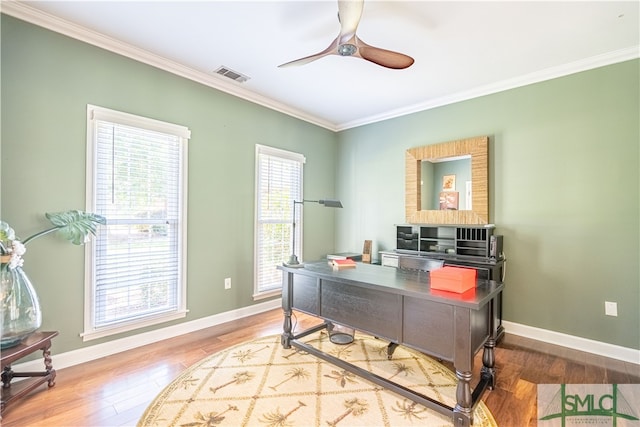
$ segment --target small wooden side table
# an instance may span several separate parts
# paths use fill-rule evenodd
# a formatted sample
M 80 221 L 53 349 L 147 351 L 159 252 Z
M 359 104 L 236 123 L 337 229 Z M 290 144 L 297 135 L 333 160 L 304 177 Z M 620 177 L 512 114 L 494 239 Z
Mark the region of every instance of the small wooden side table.
M 0 357 L 2 373 L 1 374 L 2 386 L 0 406 L 0 414 L 4 413 L 8 406 L 40 385 L 48 381 L 48 387 L 53 387 L 55 383 L 56 372 L 53 368 L 50 354 L 51 340 L 58 335 L 58 331 L 51 331 L 49 332 L 36 332 L 26 338 L 19 344 L 15 346 L 1 351 Z M 11 367 L 12 363 L 38 350 L 42 350 L 44 360 L 45 370 L 38 372 L 14 372 Z M 11 382 L 14 377 L 25 377 L 31 379 L 18 382 L 12 387 Z

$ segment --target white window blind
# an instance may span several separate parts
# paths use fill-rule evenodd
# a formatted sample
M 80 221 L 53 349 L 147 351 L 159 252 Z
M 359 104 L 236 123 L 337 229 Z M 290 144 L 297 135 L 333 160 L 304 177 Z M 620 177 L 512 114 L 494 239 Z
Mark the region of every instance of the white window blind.
M 302 193 L 303 167 L 305 160 L 303 155 L 260 145 L 256 145 L 256 208 L 254 298 L 265 297 L 280 293 L 282 284 L 282 272 L 275 268 L 288 259 L 291 254 L 292 242 L 293 204 L 294 200 L 302 200 Z M 296 209 L 296 254 L 302 260 L 302 229 L 300 209 Z
M 185 275 L 184 271 L 186 227 L 184 220 L 186 203 L 186 142 L 189 135 L 188 128 L 89 106 L 89 133 L 91 159 L 90 190 L 91 210 L 107 218 L 107 224 L 100 228 L 89 254 L 87 284 L 90 301 L 86 302 L 85 340 L 185 316 Z

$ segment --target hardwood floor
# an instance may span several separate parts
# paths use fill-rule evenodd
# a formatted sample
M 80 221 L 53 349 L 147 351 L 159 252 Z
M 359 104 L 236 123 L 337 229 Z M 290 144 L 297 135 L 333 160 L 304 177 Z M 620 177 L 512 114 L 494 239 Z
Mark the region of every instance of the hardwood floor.
M 48 390 L 44 385 L 6 411 L 1 422 L 3 427 L 49 426 L 61 427 L 110 426 L 134 426 L 154 397 L 183 370 L 208 355 L 233 345 L 261 336 L 280 333 L 282 329 L 282 310 L 274 310 L 269 312 L 170 339 L 80 365 L 57 371 L 56 386 Z M 536 385 L 544 383 L 640 383 L 640 366 L 507 334 L 496 350 L 497 386 L 493 391 L 485 393 L 483 399 L 501 427 L 536 426 Z M 298 328 L 303 329 L 317 323 L 317 319 L 297 313 Z M 475 362 L 476 372 L 481 364 L 481 351 Z M 55 344 L 52 355 L 55 368 Z

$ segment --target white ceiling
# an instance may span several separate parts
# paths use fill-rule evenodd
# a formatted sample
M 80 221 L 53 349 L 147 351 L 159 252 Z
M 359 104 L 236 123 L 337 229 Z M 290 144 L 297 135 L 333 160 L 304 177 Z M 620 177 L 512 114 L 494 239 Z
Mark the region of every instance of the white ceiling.
M 415 64 L 406 70 L 391 70 L 357 58 L 330 56 L 300 67 L 278 68 L 279 64 L 318 52 L 326 48 L 339 32 L 336 1 L 264 1 L 56 1 L 2 2 L 2 12 L 134 58 L 330 129 L 340 130 L 617 62 L 639 57 L 639 2 L 477 1 L 366 1 L 357 34 L 368 44 L 408 54 L 415 59 Z M 251 77 L 246 83 L 238 83 L 213 73 L 221 65 Z

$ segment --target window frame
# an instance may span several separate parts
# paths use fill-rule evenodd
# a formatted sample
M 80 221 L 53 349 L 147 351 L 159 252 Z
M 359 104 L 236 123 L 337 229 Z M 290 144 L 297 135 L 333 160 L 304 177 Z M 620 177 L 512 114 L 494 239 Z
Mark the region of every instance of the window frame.
M 299 201 L 303 200 L 303 189 L 304 167 L 306 160 L 305 155 L 287 150 L 256 144 L 255 151 L 255 186 L 254 203 L 255 207 L 254 222 L 254 285 L 253 296 L 254 300 L 263 299 L 281 295 L 282 291 L 281 286 L 264 290 L 259 282 L 260 276 L 259 272 L 260 264 L 260 235 L 259 230 L 261 226 L 260 217 L 260 155 L 266 155 L 285 160 L 298 161 L 300 165 L 299 178 L 298 182 L 292 185 L 297 186 L 298 192 L 293 195 L 293 200 L 291 200 L 291 206 L 283 220 L 282 224 L 291 226 L 292 222 L 291 218 L 294 212 L 293 201 Z M 296 254 L 302 260 L 303 236 L 303 229 L 301 208 L 300 206 L 295 210 Z M 286 255 L 275 267 L 282 264 L 287 259 L 291 252 L 291 238 L 287 243 L 288 250 Z
M 87 211 L 95 212 L 97 204 L 97 164 L 98 160 L 97 147 L 97 121 L 106 121 L 118 124 L 178 136 L 180 147 L 178 197 L 178 244 L 176 250 L 178 275 L 177 304 L 175 309 L 167 312 L 152 314 L 106 326 L 95 327 L 96 270 L 95 265 L 97 245 L 95 238 L 85 245 L 85 285 L 84 330 L 81 334 L 83 341 L 87 341 L 137 329 L 185 317 L 187 312 L 187 239 L 188 151 L 188 141 L 190 137 L 190 131 L 187 127 L 114 110 L 87 104 L 87 140 L 86 185 L 86 203 Z

